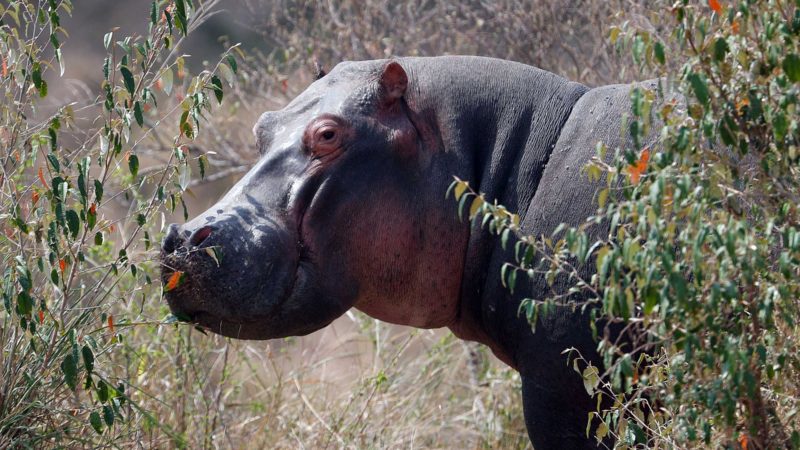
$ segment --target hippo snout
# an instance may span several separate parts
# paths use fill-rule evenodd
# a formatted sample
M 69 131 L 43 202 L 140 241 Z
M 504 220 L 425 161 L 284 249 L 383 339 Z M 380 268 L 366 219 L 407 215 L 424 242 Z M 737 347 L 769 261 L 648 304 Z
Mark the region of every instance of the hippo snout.
M 260 338 L 264 332 L 261 327 L 277 314 L 278 309 L 290 293 L 295 281 L 298 262 L 293 229 L 278 222 L 261 219 L 255 211 L 235 205 L 229 208 L 217 208 L 182 225 L 170 224 L 161 244 L 161 278 L 165 287 L 164 297 L 172 313 L 179 318 L 195 323 L 214 332 L 233 337 L 248 338 Z

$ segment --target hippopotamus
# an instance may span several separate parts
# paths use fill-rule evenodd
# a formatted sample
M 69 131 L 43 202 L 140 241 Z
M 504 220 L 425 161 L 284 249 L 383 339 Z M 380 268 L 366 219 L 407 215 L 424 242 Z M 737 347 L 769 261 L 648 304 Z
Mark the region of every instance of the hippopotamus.
M 445 195 L 455 176 L 466 181 L 473 189 L 519 213 L 522 231 L 533 236 L 550 235 L 562 223 L 578 226 L 596 211 L 596 186 L 582 171 L 601 140 L 610 148 L 630 146 L 620 123 L 629 108 L 630 84 L 592 88 L 525 64 L 483 57 L 443 56 L 338 63 L 281 110 L 263 113 L 253 128 L 260 159 L 214 206 L 183 225 L 170 225 L 162 244 L 163 280 L 180 271 L 184 282 L 164 295 L 174 314 L 215 333 L 239 339 L 271 339 L 310 333 L 324 327 L 353 307 L 381 321 L 423 328 L 447 327 L 459 338 L 486 344 L 497 357 L 520 372 L 525 422 L 534 448 L 594 448 L 599 444 L 587 429 L 588 413 L 597 407 L 563 352 L 571 347 L 598 367 L 602 366 L 590 325 L 590 313 L 565 305 L 538 319 L 535 332 L 519 307 L 524 298 L 543 298 L 551 289 L 542 277 L 518 285 L 512 294 L 500 280 L 501 266 L 513 258 L 487 230 L 458 216 L 456 201 Z M 221 252 L 219 260 L 206 248 Z

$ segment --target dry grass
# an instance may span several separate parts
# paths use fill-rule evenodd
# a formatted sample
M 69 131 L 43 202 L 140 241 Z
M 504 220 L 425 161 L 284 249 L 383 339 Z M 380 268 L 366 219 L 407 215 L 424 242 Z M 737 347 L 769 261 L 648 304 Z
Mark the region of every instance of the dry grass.
M 126 425 L 132 442 L 141 442 L 146 447 L 173 445 L 177 441 L 169 436 L 173 431 L 191 448 L 524 448 L 529 446 L 522 416 L 518 374 L 490 356 L 485 348 L 457 340 L 449 332 L 411 329 L 382 323 L 352 311 L 325 329 L 308 336 L 269 342 L 244 342 L 203 335 L 188 327 L 174 328 L 142 328 L 127 335 L 125 352 L 116 352 L 131 381 L 141 391 L 132 395 L 132 400 L 153 413 L 158 425 L 144 418 Z

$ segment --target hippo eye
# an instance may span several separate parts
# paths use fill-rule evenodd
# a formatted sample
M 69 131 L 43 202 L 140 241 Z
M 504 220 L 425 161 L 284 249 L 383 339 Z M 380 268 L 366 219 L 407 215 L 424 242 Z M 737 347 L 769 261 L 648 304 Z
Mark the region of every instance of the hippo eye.
M 343 140 L 349 134 L 341 119 L 327 114 L 318 118 L 311 123 L 306 130 L 303 137 L 303 144 L 306 149 L 318 157 L 328 155 L 341 150 Z
M 320 127 L 316 132 L 316 140 L 317 144 L 328 145 L 334 144 L 337 138 L 337 132 L 335 128 L 329 125 Z

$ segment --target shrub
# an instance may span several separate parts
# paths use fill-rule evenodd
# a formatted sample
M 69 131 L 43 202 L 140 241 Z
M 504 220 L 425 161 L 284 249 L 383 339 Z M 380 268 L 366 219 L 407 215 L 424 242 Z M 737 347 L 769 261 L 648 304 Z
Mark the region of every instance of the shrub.
M 800 223 L 800 189 L 797 110 L 800 87 L 800 9 L 796 2 L 743 0 L 696 2 L 685 0 L 673 2 L 659 1 L 652 4 L 656 26 L 634 26 L 631 21 L 611 30 L 611 39 L 630 53 L 636 66 L 662 76 L 654 92 L 638 86 L 631 91 L 631 114 L 625 127 L 635 147 L 608 149 L 599 142 L 597 157 L 585 167 L 588 178 L 606 180 L 598 195 L 598 211 L 586 224 L 603 221 L 610 226 L 609 234 L 595 241 L 581 228 L 562 228 L 555 237 L 520 236 L 517 261 L 503 267 L 503 282 L 512 287 L 529 272 L 542 271 L 551 283 L 560 274 L 577 280 L 566 297 L 557 298 L 550 293 L 526 301 L 524 308 L 532 324 L 557 301 L 590 308 L 598 317 L 621 325 L 629 338 L 618 342 L 613 335 L 599 333 L 599 348 L 606 363 L 604 368 L 575 365 L 593 396 L 615 399 L 612 406 L 590 414 L 598 438 L 612 433 L 620 446 L 732 447 L 753 448 L 800 447 L 800 382 Z M 514 214 L 469 191 L 464 181 L 455 186 L 462 207 L 471 204 L 470 217 L 477 220 L 486 216 L 491 230 L 501 235 L 519 231 Z M 649 148 L 643 143 L 651 131 L 660 137 L 658 144 Z M 581 264 L 593 264 L 592 277 L 582 277 Z M 680 93 L 682 100 L 669 100 L 671 91 Z M 667 34 L 654 32 L 659 27 L 668 30 Z
M 130 312 L 161 291 L 158 274 L 155 218 L 165 210 L 181 209 L 193 164 L 203 175 L 205 156 L 188 154 L 187 146 L 197 135 L 212 104 L 223 99 L 223 85 L 216 72 L 232 74 L 236 69 L 235 59 L 226 54 L 224 62 L 193 77 L 185 76 L 184 59 L 174 52 L 195 23 L 203 20 L 203 13 L 186 0 L 166 4 L 152 3 L 147 36 L 121 38 L 110 32 L 104 38 L 106 52 L 101 90 L 95 103 L 87 105 L 66 104 L 53 108 L 42 100 L 52 98 L 52 87 L 65 70 L 61 42 L 68 34 L 60 25 L 62 16 L 72 11 L 71 1 L 20 0 L 0 7 L 0 130 L 2 169 L 0 176 L 0 205 L 3 233 L 0 237 L 3 306 L 0 310 L 0 447 L 111 445 L 144 424 L 161 428 L 179 444 L 183 438 L 140 405 L 137 381 L 131 377 L 132 352 L 125 342 L 132 329 L 148 324 L 135 320 L 136 314 L 119 315 L 114 312 L 130 307 Z M 154 134 L 172 134 L 167 152 L 152 152 L 160 147 Z M 125 204 L 127 211 L 119 218 L 117 205 Z M 185 94 L 181 99 L 172 94 L 180 88 Z

